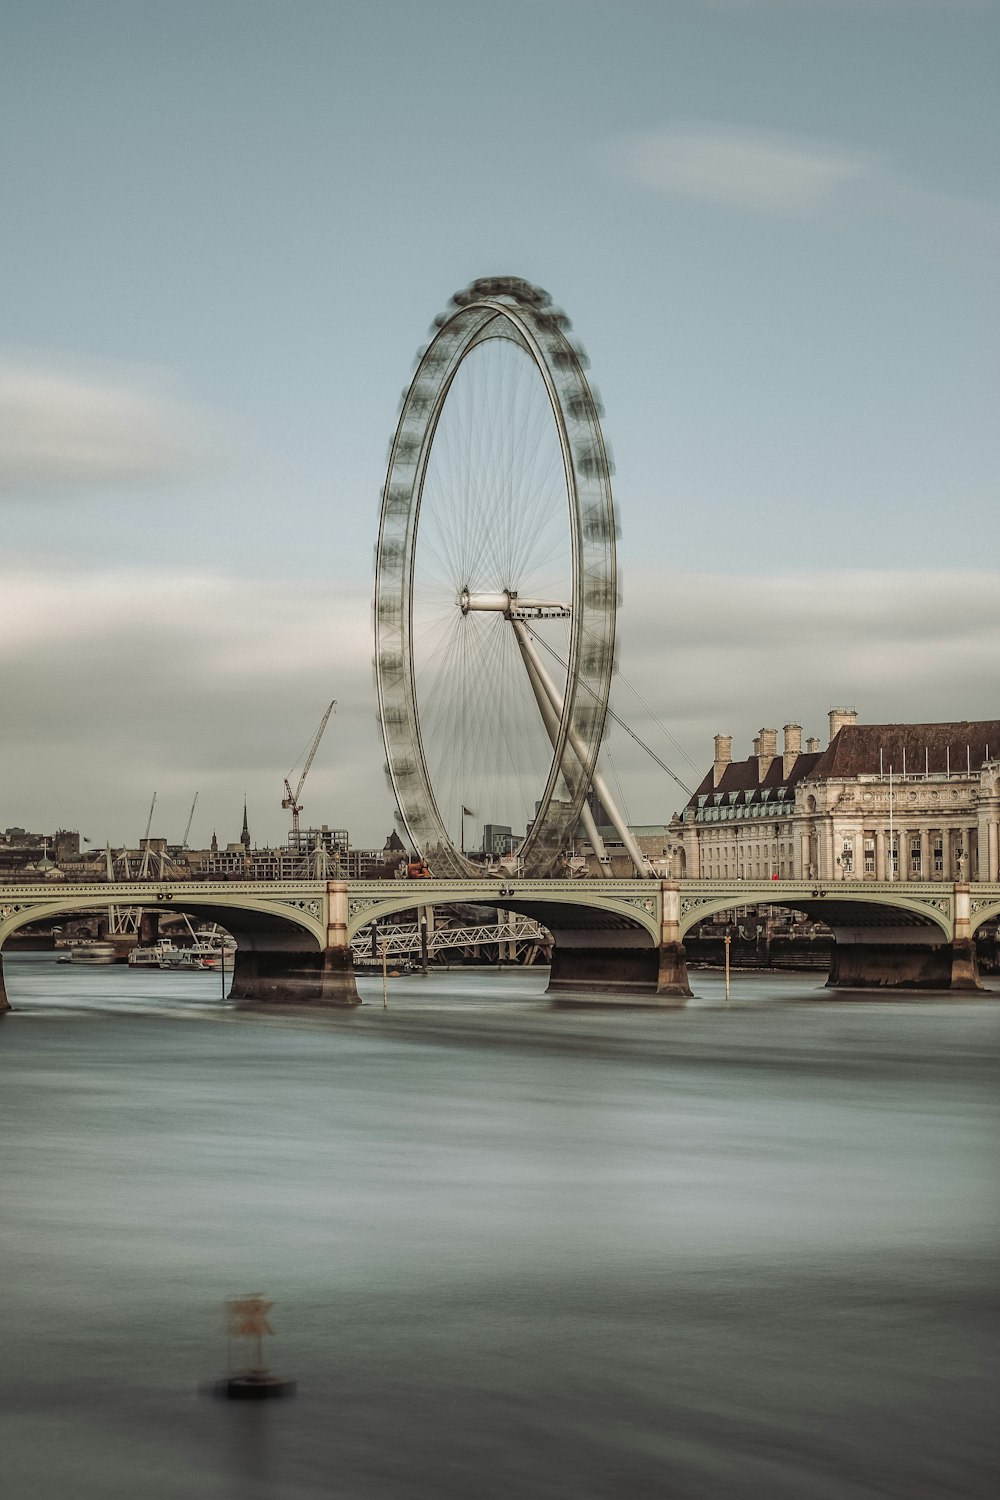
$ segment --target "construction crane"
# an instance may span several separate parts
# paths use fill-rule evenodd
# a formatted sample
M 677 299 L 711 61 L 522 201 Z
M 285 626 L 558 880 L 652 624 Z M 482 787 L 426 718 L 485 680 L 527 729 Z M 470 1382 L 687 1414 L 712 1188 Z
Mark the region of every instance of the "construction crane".
M 144 836 L 140 843 L 142 854 L 139 877 L 142 881 L 149 878 L 150 866 L 150 852 L 149 843 L 152 820 L 158 794 L 154 791 L 151 803 Z
M 336 700 L 332 700 L 323 716 L 309 749 L 294 794 L 291 788 L 290 778 L 294 770 L 290 771 L 284 780 L 285 796 L 282 800 L 281 806 L 292 813 L 292 824 L 291 841 L 295 849 L 299 849 L 300 837 L 300 827 L 299 822 L 302 806 L 299 800 L 304 783 L 314 759 L 321 739 L 329 719 L 336 705 Z
M 188 849 L 188 839 L 199 794 L 196 790 L 182 840 L 181 847 L 182 851 Z

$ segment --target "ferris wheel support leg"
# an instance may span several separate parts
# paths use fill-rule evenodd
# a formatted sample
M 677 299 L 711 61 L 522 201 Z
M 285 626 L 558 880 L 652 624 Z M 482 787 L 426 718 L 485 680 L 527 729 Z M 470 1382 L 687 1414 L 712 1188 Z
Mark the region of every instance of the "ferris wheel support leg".
M 536 652 L 527 630 L 520 621 L 514 620 L 512 626 L 548 733 L 554 744 L 563 705 L 555 686 Z M 609 817 L 639 877 L 644 878 L 650 873 L 644 856 L 619 809 L 604 778 L 595 765 L 590 781 Z M 581 821 L 598 857 L 604 875 L 611 876 L 611 865 L 590 808 L 585 804 L 581 812 Z M 570 730 L 568 740 L 578 759 L 583 762 L 583 751 L 578 737 Z M 539 692 L 544 695 L 545 705 Z
M 554 685 L 549 680 L 525 629 L 519 622 L 513 621 L 513 628 L 529 680 L 547 733 L 554 748 L 557 742 L 561 707 Z M 584 803 L 581 809 L 580 820 L 597 858 L 601 874 L 610 879 L 612 872 L 611 862 L 589 805 Z

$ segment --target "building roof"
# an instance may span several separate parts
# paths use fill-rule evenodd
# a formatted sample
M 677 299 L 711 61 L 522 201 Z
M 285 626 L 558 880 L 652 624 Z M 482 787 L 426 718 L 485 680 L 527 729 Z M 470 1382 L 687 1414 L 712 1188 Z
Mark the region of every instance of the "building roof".
M 713 769 L 709 770 L 693 794 L 688 805 L 697 805 L 698 798 L 712 793 L 733 794 L 739 793 L 748 794 L 785 787 L 791 787 L 812 774 L 815 766 L 822 758 L 822 753 L 802 753 L 798 755 L 787 779 L 783 777 L 783 761 L 780 752 L 772 761 L 762 782 L 759 775 L 759 763 L 756 755 L 744 761 L 734 761 L 727 764 L 719 785 L 715 787 Z M 740 800 L 750 801 L 749 794 Z
M 1000 720 L 987 721 L 956 721 L 940 723 L 853 725 L 844 726 L 821 756 L 813 774 L 816 779 L 834 779 L 889 771 L 890 766 L 898 776 L 905 770 L 909 773 L 929 773 L 962 772 L 969 766 L 976 772 L 989 757 L 1000 757 Z
M 804 780 L 827 780 L 888 773 L 891 767 L 896 775 L 909 774 L 963 772 L 969 765 L 976 774 L 986 759 L 1000 757 L 1000 720 L 909 724 L 844 725 L 824 752 L 798 754 L 787 779 L 783 775 L 783 756 L 778 752 L 761 781 L 757 755 L 727 764 L 717 788 L 710 768 L 686 805 L 699 806 L 699 800 L 713 794 L 721 801 L 744 804 L 759 800 L 770 800 L 774 791 L 793 788 Z

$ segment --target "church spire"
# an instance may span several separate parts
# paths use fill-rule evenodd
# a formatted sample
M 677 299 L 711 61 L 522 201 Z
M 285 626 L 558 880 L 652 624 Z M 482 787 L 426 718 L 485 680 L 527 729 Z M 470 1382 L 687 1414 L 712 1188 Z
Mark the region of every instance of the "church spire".
M 245 850 L 249 851 L 250 847 L 250 836 L 248 824 L 247 805 L 246 793 L 244 797 L 243 821 L 240 841 Z

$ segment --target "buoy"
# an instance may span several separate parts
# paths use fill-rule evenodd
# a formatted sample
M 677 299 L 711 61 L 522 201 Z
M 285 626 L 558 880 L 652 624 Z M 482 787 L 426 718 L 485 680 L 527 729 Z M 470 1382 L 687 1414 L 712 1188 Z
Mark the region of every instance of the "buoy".
M 290 1397 L 296 1393 L 297 1383 L 273 1374 L 264 1366 L 262 1337 L 274 1334 L 267 1317 L 274 1305 L 259 1292 L 225 1300 L 226 1318 L 230 1355 L 230 1373 L 209 1388 L 212 1394 L 226 1399 L 239 1400 L 261 1400 Z M 249 1341 L 250 1359 L 246 1368 L 233 1373 L 232 1344 L 233 1339 Z
M 298 1385 L 295 1381 L 282 1379 L 264 1371 L 232 1376 L 216 1382 L 215 1392 L 218 1396 L 234 1400 L 259 1400 L 289 1397 L 295 1394 Z

